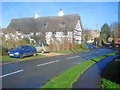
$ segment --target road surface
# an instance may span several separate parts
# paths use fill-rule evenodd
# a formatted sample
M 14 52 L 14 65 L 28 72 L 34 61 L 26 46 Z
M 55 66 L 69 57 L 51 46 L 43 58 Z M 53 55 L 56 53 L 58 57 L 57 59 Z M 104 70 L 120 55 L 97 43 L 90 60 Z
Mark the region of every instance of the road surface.
M 32 60 L 19 62 L 11 64 L 3 65 L 2 66 L 2 76 L 1 74 L 0 79 L 2 79 L 2 88 L 36 88 L 40 87 L 50 80 L 56 76 L 60 74 L 71 67 L 84 61 L 102 55 L 109 53 L 116 52 L 116 51 L 108 49 L 94 49 L 90 52 L 81 53 L 75 54 L 62 56 L 58 56 L 43 58 Z

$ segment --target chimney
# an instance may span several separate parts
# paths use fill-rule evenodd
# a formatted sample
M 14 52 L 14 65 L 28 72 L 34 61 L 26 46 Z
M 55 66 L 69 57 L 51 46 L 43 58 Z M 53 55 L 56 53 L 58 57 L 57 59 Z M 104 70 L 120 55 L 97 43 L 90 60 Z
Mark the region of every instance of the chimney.
M 58 16 L 64 16 L 64 14 L 62 9 L 60 9 Z
M 34 18 L 38 18 L 39 16 L 37 11 Z

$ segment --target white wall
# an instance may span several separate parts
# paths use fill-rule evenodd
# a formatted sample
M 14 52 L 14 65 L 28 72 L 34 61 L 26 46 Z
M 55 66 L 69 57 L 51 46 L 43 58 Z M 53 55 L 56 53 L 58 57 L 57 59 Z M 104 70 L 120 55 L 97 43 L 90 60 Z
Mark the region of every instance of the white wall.
M 65 38 L 66 37 L 67 37 L 69 42 L 71 43 L 72 42 L 72 38 L 73 36 L 72 32 L 67 32 L 67 36 L 66 34 L 65 36 L 63 32 L 55 32 L 57 33 L 53 36 L 60 42 L 63 43 Z M 52 39 L 53 35 L 52 32 L 46 32 L 46 43 L 49 44 L 50 44 L 50 40 L 54 41 L 53 37 Z
M 67 32 L 67 36 L 66 34 L 65 36 L 63 32 L 56 32 L 56 34 L 54 35 L 58 41 L 59 40 L 62 44 L 64 40 L 66 36 L 67 37 L 69 42 L 72 42 L 73 35 L 77 43 L 81 44 L 82 34 L 82 29 L 80 24 L 80 20 L 79 19 L 76 25 L 75 30 L 74 29 L 72 33 L 71 31 Z M 53 40 L 52 36 L 53 36 L 52 32 L 46 32 L 46 40 L 47 44 L 50 44 L 50 40 L 54 41 Z
M 81 44 L 82 36 L 82 29 L 80 24 L 80 20 L 78 20 L 78 21 L 75 28 L 74 33 L 74 35 L 75 41 L 79 43 L 80 44 Z

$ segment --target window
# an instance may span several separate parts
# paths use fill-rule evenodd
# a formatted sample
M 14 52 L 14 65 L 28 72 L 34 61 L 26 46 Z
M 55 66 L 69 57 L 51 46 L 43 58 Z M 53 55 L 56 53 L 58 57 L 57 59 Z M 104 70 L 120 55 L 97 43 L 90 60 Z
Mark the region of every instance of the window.
M 41 27 L 46 28 L 47 26 L 47 24 L 43 24 L 43 26 Z
M 68 34 L 66 29 L 63 33 L 65 35 L 67 35 Z
M 66 24 L 64 23 L 66 22 L 62 22 L 62 25 Z
M 55 30 L 54 32 L 53 30 L 52 34 L 56 34 Z
M 27 46 L 26 49 L 27 51 L 31 51 L 31 46 Z
M 38 46 L 42 47 L 42 43 L 41 42 Z
M 120 43 L 120 40 L 118 40 L 118 43 Z
M 32 46 L 29 47 L 31 48 L 29 49 L 34 50 L 34 47 Z
M 24 50 L 25 50 L 26 47 L 24 46 L 19 46 L 15 49 Z
M 46 44 L 44 45 L 47 47 L 50 45 Z
M 65 22 L 62 22 L 61 25 L 61 27 L 65 27 Z

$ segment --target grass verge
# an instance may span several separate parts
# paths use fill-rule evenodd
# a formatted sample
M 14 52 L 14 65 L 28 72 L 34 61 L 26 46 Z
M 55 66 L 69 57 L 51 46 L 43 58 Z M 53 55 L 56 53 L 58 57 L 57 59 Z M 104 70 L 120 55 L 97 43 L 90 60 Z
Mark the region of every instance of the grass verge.
M 94 64 L 102 59 L 103 59 L 109 56 L 116 55 L 116 53 L 110 53 L 112 54 L 108 54 L 101 56 L 91 59 L 90 59 L 79 64 L 74 66 L 74 67 L 71 68 L 67 70 L 60 75 L 54 78 L 43 86 L 40 88 L 72 88 L 73 83 L 76 82 L 80 75 Z M 40 89 L 39 87 L 38 89 Z
M 119 72 L 120 68 L 120 57 L 117 59 L 116 59 L 109 64 L 108 65 L 104 71 L 102 75 L 102 86 L 101 84 L 102 88 L 119 88 L 120 90 L 120 77 L 118 76 L 120 76 Z
M 68 50 L 56 51 L 52 51 L 52 53 L 64 53 L 69 54 L 82 52 L 87 52 L 91 50 L 87 49 L 85 50 Z
M 21 60 L 19 61 L 25 60 L 36 59 L 41 57 L 45 57 L 45 55 L 38 55 L 36 56 L 26 57 L 23 59 L 18 58 L 14 58 L 7 56 L 1 56 L 2 60 L 2 62 L 12 61 L 16 61 Z M 53 51 L 50 53 L 63 53 L 66 54 L 64 53 L 69 54 L 82 52 L 87 52 L 91 50 L 64 50 L 62 51 Z M 1 62 L 1 61 L 0 60 L 0 62 Z
M 22 59 L 18 58 L 15 58 L 7 56 L 2 56 L 2 62 L 12 61 L 16 61 L 21 60 L 19 61 L 25 60 L 36 59 L 42 57 L 44 57 L 44 55 L 38 55 L 36 56 L 26 57 Z M 0 62 L 1 62 L 1 61 L 0 60 Z

